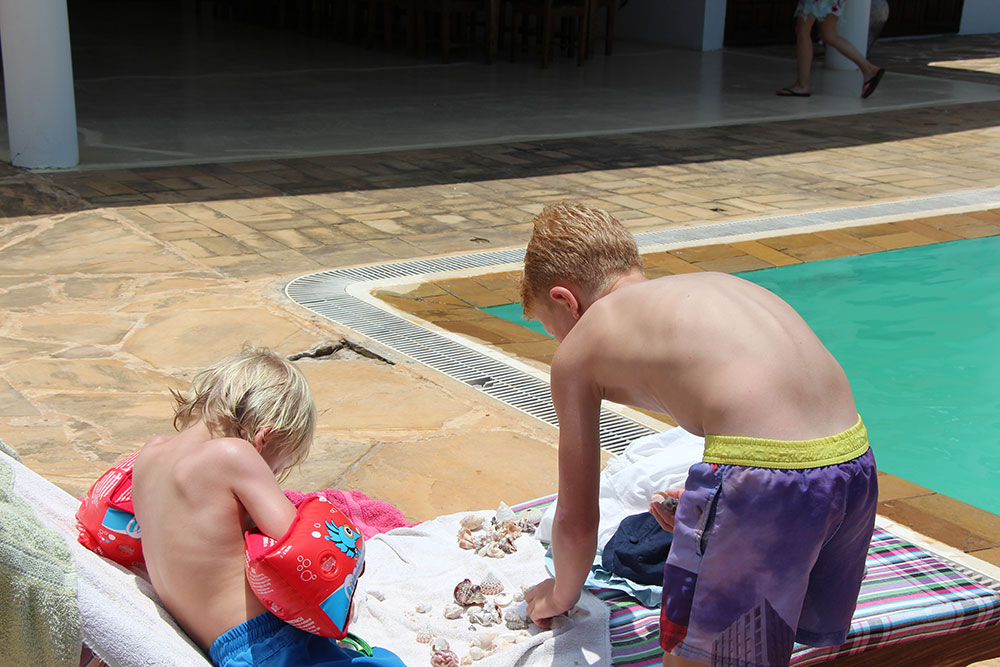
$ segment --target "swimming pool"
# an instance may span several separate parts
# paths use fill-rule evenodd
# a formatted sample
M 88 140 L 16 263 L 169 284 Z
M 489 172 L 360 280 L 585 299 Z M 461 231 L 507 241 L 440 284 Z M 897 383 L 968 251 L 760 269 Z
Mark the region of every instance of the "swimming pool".
M 1000 515 L 1000 340 L 1000 273 L 995 262 L 1000 255 L 1000 237 L 987 237 L 818 261 L 736 274 L 774 291 L 796 308 L 842 364 L 852 384 L 858 408 L 867 425 L 880 469 L 915 483 Z M 518 303 L 483 309 L 492 314 L 541 330 L 537 322 L 524 323 Z

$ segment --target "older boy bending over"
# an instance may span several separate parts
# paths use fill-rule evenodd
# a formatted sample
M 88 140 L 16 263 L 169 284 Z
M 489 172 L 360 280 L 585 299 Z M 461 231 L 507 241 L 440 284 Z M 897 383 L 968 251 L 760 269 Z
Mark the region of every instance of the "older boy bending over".
M 559 501 L 552 534 L 555 575 L 526 594 L 532 619 L 541 625 L 574 606 L 594 560 L 598 522 L 599 410 L 603 399 L 669 414 L 686 430 L 706 437 L 704 462 L 692 465 L 674 517 L 655 502 L 650 508 L 664 528 L 676 532 L 665 569 L 660 629 L 665 665 L 701 663 L 749 666 L 788 665 L 794 640 L 819 647 L 844 643 L 855 606 L 873 526 L 877 496 L 875 463 L 844 372 L 801 317 L 774 293 L 736 277 L 707 271 L 646 280 L 633 236 L 607 212 L 578 205 L 549 206 L 537 217 L 526 255 L 521 291 L 524 310 L 561 343 L 551 365 L 551 390 L 559 421 Z

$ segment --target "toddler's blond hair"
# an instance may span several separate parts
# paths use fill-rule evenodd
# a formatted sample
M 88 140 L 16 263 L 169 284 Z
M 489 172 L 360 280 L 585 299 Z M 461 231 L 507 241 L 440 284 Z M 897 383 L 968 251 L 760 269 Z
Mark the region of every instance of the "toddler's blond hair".
M 642 263 L 634 238 L 621 223 L 606 211 L 582 205 L 565 202 L 547 207 L 533 220 L 533 233 L 526 250 L 521 285 L 521 301 L 525 317 L 532 318 L 537 298 L 545 294 L 555 285 L 569 283 L 594 295 L 600 294 L 617 278 L 635 269 L 642 270 Z
M 248 347 L 238 354 L 225 358 L 195 375 L 188 393 L 170 390 L 176 402 L 173 426 L 179 431 L 201 419 L 216 437 L 237 437 L 252 442 L 263 429 L 268 429 L 261 450 L 262 456 L 270 463 L 278 460 L 289 461 L 279 477 L 306 458 L 312 441 L 316 422 L 316 409 L 309 385 L 303 373 L 291 363 L 268 349 Z

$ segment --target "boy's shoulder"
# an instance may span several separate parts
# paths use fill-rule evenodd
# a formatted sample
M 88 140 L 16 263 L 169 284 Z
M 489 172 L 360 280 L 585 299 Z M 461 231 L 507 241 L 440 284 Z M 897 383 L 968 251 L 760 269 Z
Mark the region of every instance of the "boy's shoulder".
M 200 444 L 200 448 L 207 457 L 217 458 L 223 461 L 238 461 L 249 458 L 260 458 L 260 455 L 252 443 L 244 439 L 236 437 L 219 437 L 206 440 Z
M 185 440 L 181 435 L 158 435 L 148 439 L 143 448 L 146 455 L 164 453 L 169 449 L 188 460 L 196 460 L 203 465 L 224 465 L 233 464 L 260 456 L 253 444 L 241 438 L 235 437 L 217 437 L 213 438 Z

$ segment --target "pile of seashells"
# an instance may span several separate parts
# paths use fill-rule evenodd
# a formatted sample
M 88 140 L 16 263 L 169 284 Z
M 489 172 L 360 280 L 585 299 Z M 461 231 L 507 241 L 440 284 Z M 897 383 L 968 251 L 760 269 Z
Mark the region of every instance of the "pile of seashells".
M 513 602 L 521 602 L 524 598 L 524 592 L 520 591 L 513 595 L 504 591 L 503 585 L 496 576 L 490 572 L 479 585 L 474 584 L 467 578 L 457 584 L 454 590 L 455 604 L 448 604 L 443 612 L 447 619 L 457 619 L 464 615 L 468 617 L 471 630 L 476 626 L 489 627 L 503 623 L 510 630 L 523 630 L 527 628 L 527 620 L 514 609 L 507 609 L 505 613 L 501 611 Z
M 524 604 L 524 591 L 531 587 L 526 585 L 516 592 L 508 592 L 496 574 L 490 572 L 477 584 L 466 578 L 456 585 L 453 592 L 454 601 L 445 605 L 442 613 L 445 618 L 454 621 L 462 618 L 468 620 L 469 644 L 468 653 L 460 657 L 446 638 L 437 635 L 427 626 L 417 632 L 416 641 L 431 648 L 430 664 L 434 667 L 456 667 L 468 665 L 530 636 L 528 629 L 530 623 Z M 542 515 L 541 511 L 530 509 L 517 515 L 505 503 L 500 503 L 495 515 L 487 521 L 482 515 L 469 514 L 462 517 L 458 534 L 458 545 L 483 557 L 500 558 L 517 550 L 515 542 L 521 535 L 534 533 Z M 405 613 L 413 620 L 417 617 L 412 615 L 432 613 L 432 605 L 426 602 L 417 604 L 414 610 Z M 371 590 L 368 594 L 380 600 L 384 599 L 384 594 Z
M 515 602 L 522 602 L 524 598 L 523 590 L 513 594 L 506 592 L 502 583 L 496 575 L 489 572 L 479 584 L 475 584 L 467 577 L 456 585 L 453 594 L 454 602 L 447 604 L 443 611 L 444 618 L 452 620 L 468 618 L 470 635 L 468 654 L 460 658 L 445 638 L 436 636 L 431 629 L 417 631 L 416 642 L 431 646 L 431 665 L 435 667 L 457 667 L 471 664 L 502 648 L 517 643 L 528 636 L 528 618 L 509 606 Z M 422 614 L 431 612 L 433 606 L 421 602 L 414 611 Z M 502 624 L 511 632 L 502 633 L 490 628 Z
M 515 542 L 521 535 L 534 533 L 542 515 L 540 511 L 533 509 L 526 510 L 519 517 L 505 503 L 500 503 L 495 516 L 491 518 L 488 528 L 484 518 L 473 513 L 462 517 L 458 534 L 458 544 L 461 548 L 474 551 L 479 556 L 494 558 L 501 558 L 517 550 Z

